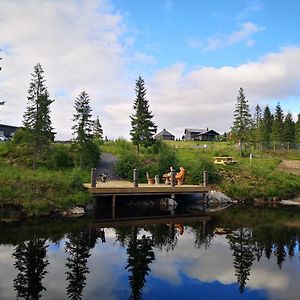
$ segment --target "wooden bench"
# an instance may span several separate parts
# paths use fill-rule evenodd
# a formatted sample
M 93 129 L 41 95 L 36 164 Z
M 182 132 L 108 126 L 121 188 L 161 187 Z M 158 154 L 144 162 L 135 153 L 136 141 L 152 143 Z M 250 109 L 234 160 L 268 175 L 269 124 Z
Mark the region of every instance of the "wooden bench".
M 238 162 L 233 158 L 235 157 L 214 157 L 214 162 L 215 164 L 219 164 L 223 165 L 234 164 Z

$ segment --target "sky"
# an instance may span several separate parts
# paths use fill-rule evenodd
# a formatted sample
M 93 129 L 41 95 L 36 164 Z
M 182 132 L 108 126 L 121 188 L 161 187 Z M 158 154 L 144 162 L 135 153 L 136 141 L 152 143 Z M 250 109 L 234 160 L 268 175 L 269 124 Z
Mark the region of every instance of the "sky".
M 300 42 L 299 38 L 300 18 L 300 0 L 215 0 L 209 1 L 181 0 L 19 0 L 0 0 L 0 67 L 0 99 L 5 101 L 5 105 L 0 107 L 0 123 L 21 126 L 27 102 L 28 90 L 34 66 L 38 63 L 42 65 L 50 97 L 55 100 L 51 106 L 51 119 L 58 140 L 72 139 L 72 130 L 75 98 L 84 90 L 90 95 L 93 118 L 99 117 L 105 135 L 110 139 L 121 137 L 130 138 L 130 115 L 134 114 L 133 107 L 135 82 L 140 75 L 145 81 L 149 104 L 159 131 L 165 128 L 178 138 L 182 136 L 185 128 L 209 128 L 221 133 L 231 129 L 238 89 L 242 86 L 252 111 L 258 103 L 263 109 L 268 104 L 273 112 L 278 101 L 286 114 L 291 111 L 295 120 L 300 110 Z

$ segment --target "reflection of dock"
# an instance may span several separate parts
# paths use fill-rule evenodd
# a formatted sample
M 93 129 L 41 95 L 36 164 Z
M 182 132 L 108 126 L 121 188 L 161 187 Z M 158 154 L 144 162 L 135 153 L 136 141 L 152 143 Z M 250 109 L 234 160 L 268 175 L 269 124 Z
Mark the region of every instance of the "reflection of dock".
M 195 215 L 188 214 L 184 215 L 175 216 L 177 215 L 169 216 L 156 216 L 146 217 L 122 218 L 110 219 L 104 220 L 105 219 L 98 220 L 94 220 L 96 221 L 88 226 L 91 228 L 105 228 L 110 227 L 133 226 L 138 226 L 158 224 L 181 224 L 193 222 L 203 222 L 212 220 L 210 215 Z
M 131 195 L 154 195 L 177 194 L 207 193 L 210 189 L 209 186 L 191 185 L 178 185 L 174 186 L 162 184 L 139 184 L 138 187 L 134 187 L 132 183 L 128 181 L 118 180 L 116 181 L 109 181 L 104 183 L 98 182 L 95 187 L 91 187 L 91 184 L 84 184 L 85 188 L 87 188 L 92 194 L 97 195 L 124 195 L 122 196 Z

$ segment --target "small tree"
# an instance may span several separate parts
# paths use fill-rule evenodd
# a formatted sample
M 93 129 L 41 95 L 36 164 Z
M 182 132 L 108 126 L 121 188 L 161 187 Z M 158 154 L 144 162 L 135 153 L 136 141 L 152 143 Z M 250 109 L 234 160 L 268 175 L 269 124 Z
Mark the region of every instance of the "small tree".
M 99 116 L 97 116 L 97 117 L 93 124 L 93 139 L 96 144 L 99 145 L 103 144 L 103 130 L 99 120 Z
M 253 127 L 253 131 L 252 133 L 253 139 L 256 143 L 260 142 L 260 137 L 261 139 L 260 132 L 260 125 L 262 121 L 262 112 L 260 106 L 257 104 L 255 108 L 255 110 L 252 123 Z
M 236 105 L 234 113 L 234 120 L 232 128 L 232 134 L 233 132 L 235 138 L 239 140 L 239 150 L 241 157 L 242 155 L 242 149 L 243 143 L 249 138 L 250 130 L 251 132 L 252 123 L 251 116 L 249 108 L 248 101 L 245 96 L 243 88 L 240 88 L 238 92 L 237 102 Z
M 295 124 L 293 120 L 292 114 L 291 113 L 287 113 L 284 120 L 284 141 L 290 143 L 295 143 Z
M 262 119 L 259 126 L 260 140 L 260 141 L 264 143 L 269 144 L 269 143 L 271 139 L 272 128 L 273 120 L 273 116 L 268 106 L 266 106 L 264 110 Z
M 97 152 L 96 146 L 92 143 L 93 134 L 92 136 L 93 125 L 92 116 L 91 114 L 92 110 L 90 106 L 90 99 L 88 94 L 84 91 L 76 98 L 74 107 L 76 112 L 73 116 L 73 120 L 76 124 L 71 128 L 73 129 L 74 141 L 74 147 L 76 151 L 76 155 L 77 163 L 81 169 L 84 166 L 92 166 L 96 164 L 99 158 L 99 151 Z
M 137 150 L 138 154 L 140 145 L 144 145 L 146 147 L 152 145 L 154 141 L 153 137 L 157 130 L 157 127 L 152 120 L 153 116 L 151 111 L 149 111 L 149 106 L 148 101 L 146 98 L 146 92 L 144 80 L 140 76 L 136 82 L 135 93 L 136 91 L 136 98 L 134 102 L 133 108 L 135 112 L 131 117 L 130 115 L 132 128 L 130 132 L 132 143 L 137 146 Z
M 53 101 L 49 98 L 49 94 L 45 85 L 45 80 L 43 76 L 44 71 L 39 63 L 34 67 L 34 73 L 31 74 L 32 78 L 28 92 L 28 100 L 27 109 L 23 116 L 24 118 L 23 123 L 29 137 L 30 137 L 29 142 L 30 143 L 29 147 L 32 147 L 33 153 L 33 167 L 35 170 L 37 162 L 37 158 L 43 154 L 47 153 L 50 147 L 50 143 L 53 136 L 50 115 L 50 106 Z
M 284 117 L 283 112 L 281 108 L 279 101 L 276 106 L 274 117 L 274 121 L 272 127 L 272 131 L 271 138 L 274 143 L 277 142 L 283 142 L 284 138 Z

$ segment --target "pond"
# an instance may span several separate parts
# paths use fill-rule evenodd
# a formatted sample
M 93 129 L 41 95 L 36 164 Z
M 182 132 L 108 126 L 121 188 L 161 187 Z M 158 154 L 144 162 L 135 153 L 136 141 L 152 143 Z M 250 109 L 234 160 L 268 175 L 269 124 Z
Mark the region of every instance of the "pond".
M 273 207 L 235 206 L 216 212 L 195 207 L 177 207 L 175 211 L 163 210 L 155 208 L 142 209 L 137 207 L 128 209 L 122 206 L 118 207 L 112 220 L 108 207 L 102 207 L 92 216 L 75 219 L 44 221 L 42 226 L 39 222 L 27 222 L 16 227 L 0 229 L 0 299 L 166 299 L 299 299 L 300 289 L 300 265 L 299 254 L 300 210 L 296 207 Z

